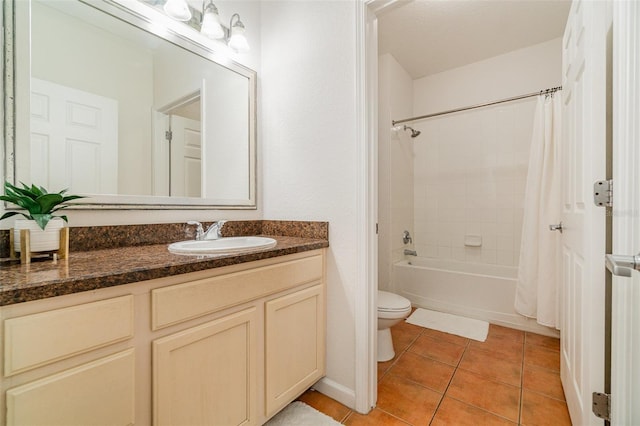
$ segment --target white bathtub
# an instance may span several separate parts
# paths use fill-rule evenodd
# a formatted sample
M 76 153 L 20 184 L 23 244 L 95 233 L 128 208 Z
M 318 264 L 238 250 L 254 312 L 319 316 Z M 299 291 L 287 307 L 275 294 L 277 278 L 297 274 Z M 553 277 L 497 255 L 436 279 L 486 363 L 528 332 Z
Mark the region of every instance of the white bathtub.
M 416 257 L 395 263 L 393 267 L 393 286 L 397 292 L 410 300 L 415 306 L 487 321 L 491 323 L 543 334 L 556 336 L 555 330 L 539 325 L 534 320 L 526 318 L 516 313 L 513 307 L 515 298 L 517 268 L 495 265 Z

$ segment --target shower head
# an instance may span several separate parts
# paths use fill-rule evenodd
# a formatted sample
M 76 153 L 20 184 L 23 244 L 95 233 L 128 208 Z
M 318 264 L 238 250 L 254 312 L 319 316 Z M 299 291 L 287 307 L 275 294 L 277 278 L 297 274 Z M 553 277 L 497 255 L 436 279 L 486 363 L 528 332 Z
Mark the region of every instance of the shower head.
M 405 131 L 410 130 L 411 132 L 411 138 L 414 138 L 420 135 L 421 133 L 420 131 L 413 129 L 413 128 L 406 125 L 399 125 L 392 127 L 392 131 L 396 132 L 404 130 Z
M 420 135 L 421 132 L 414 129 L 408 126 L 404 125 L 404 130 L 410 130 L 411 132 L 411 138 L 414 138 Z

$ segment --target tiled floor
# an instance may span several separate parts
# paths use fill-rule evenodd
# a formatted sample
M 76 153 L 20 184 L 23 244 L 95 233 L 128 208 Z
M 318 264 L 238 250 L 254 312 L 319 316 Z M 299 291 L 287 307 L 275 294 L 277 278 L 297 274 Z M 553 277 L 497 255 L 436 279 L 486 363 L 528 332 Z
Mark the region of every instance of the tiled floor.
M 490 325 L 488 339 L 483 343 L 402 322 L 392 328 L 396 356 L 393 360 L 378 364 L 378 406 L 366 416 L 354 412 L 343 405 L 317 392 L 307 391 L 299 399 L 346 425 L 358 426 L 363 425 L 518 425 L 571 425 L 559 376 L 559 340 L 498 326 Z

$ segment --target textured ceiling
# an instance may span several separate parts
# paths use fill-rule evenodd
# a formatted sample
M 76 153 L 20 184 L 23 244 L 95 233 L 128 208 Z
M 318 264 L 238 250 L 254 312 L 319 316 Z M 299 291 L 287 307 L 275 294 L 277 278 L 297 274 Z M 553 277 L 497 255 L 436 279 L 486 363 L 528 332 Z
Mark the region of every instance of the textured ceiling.
M 394 8 L 379 14 L 379 54 L 391 53 L 414 79 L 472 63 L 494 56 L 543 42 L 562 36 L 570 7 L 570 0 L 420 0 L 406 1 L 397 3 Z

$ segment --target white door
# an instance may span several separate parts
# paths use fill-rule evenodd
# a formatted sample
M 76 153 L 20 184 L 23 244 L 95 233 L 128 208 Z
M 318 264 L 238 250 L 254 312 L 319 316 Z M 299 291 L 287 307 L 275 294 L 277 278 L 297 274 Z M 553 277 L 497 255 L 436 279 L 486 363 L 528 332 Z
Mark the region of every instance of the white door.
M 201 159 L 202 155 L 201 140 L 201 122 L 175 115 L 170 115 L 170 123 L 172 136 L 171 143 L 171 196 L 201 197 Z
M 636 2 L 614 2 L 613 25 L 614 48 L 613 53 L 613 109 L 614 113 L 613 130 L 613 179 L 614 185 L 613 212 L 613 253 L 619 255 L 634 255 L 640 253 L 640 133 L 640 63 L 640 5 Z M 640 273 L 628 270 L 630 277 L 613 276 L 612 301 L 612 371 L 611 396 L 612 401 L 611 420 L 612 425 L 640 425 Z
M 591 393 L 604 389 L 604 329 L 605 271 L 603 259 L 605 252 L 605 209 L 595 206 L 592 200 L 592 183 L 605 178 L 606 132 L 606 60 L 607 3 L 578 0 L 572 3 L 563 40 L 563 141 L 562 158 L 563 182 L 562 287 L 561 356 L 561 377 L 572 422 L 576 425 L 603 424 L 591 411 Z
M 43 80 L 31 78 L 31 121 L 30 174 L 32 182 L 56 191 L 67 188 L 74 193 L 117 194 L 118 154 L 118 104 L 115 100 Z

